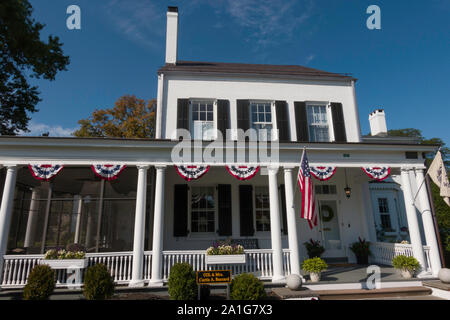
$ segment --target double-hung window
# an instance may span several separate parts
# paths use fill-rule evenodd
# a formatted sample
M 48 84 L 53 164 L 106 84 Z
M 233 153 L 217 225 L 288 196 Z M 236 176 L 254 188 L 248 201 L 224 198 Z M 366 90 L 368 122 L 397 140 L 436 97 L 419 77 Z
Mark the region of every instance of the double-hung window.
M 270 231 L 270 211 L 269 192 L 268 187 L 255 187 L 255 209 L 256 231 L 260 232 L 263 231 Z
M 214 101 L 197 101 L 193 100 L 191 103 L 192 132 L 191 133 L 193 139 L 198 140 L 213 140 L 215 137 L 214 112 Z
M 215 202 L 214 193 L 215 189 L 213 186 L 203 187 L 191 187 L 191 231 L 195 233 L 202 232 L 215 232 Z
M 329 142 L 330 140 L 329 124 L 327 106 L 325 105 L 308 105 L 307 110 L 308 129 L 309 135 L 309 140 L 312 142 Z
M 391 220 L 390 215 L 388 200 L 387 198 L 378 198 L 378 207 L 380 215 L 381 225 L 382 229 L 385 230 L 391 230 L 392 228 Z
M 250 102 L 251 120 L 251 127 L 256 130 L 257 134 L 259 140 L 268 141 L 272 140 L 273 136 L 272 129 L 273 129 L 272 102 Z

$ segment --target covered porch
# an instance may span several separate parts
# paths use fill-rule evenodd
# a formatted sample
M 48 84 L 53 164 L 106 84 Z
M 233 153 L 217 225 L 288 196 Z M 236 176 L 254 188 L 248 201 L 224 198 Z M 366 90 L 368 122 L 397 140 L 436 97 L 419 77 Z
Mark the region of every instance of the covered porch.
M 307 257 L 303 242 L 313 239 L 322 241 L 327 249 L 324 257 L 346 258 L 351 263 L 356 261 L 348 246 L 360 237 L 372 242 L 372 263 L 388 265 L 395 254 L 414 255 L 421 263 L 424 276 L 437 273 L 441 262 L 436 259 L 437 247 L 428 198 L 423 187 L 418 194 L 418 202 L 414 204 L 414 189 L 423 181 L 424 169 L 419 160 L 407 160 L 389 147 L 371 147 L 363 152 L 354 145 L 309 145 L 310 165 L 338 167 L 332 182 L 315 182 L 316 187 L 325 186 L 316 190 L 318 200 L 329 206 L 334 205 L 336 222 L 332 227 L 320 219 L 319 226 L 311 230 L 305 220 L 299 218 L 300 196 L 296 183 L 300 149 L 290 144 L 280 147 L 280 160 L 278 164 L 259 163 L 261 173 L 248 181 L 239 181 L 225 171 L 226 163 L 207 163 L 212 169 L 200 180 L 187 182 L 179 177 L 170 159 L 170 152 L 174 142 L 136 141 L 124 153 L 123 146 L 115 141 L 107 141 L 109 148 L 99 148 L 93 156 L 91 141 L 83 141 L 75 150 L 72 144 L 75 140 L 52 141 L 35 155 L 32 146 L 17 146 L 6 159 L 1 159 L 5 176 L 0 214 L 1 267 L 1 287 L 24 286 L 30 270 L 43 256 L 45 250 L 70 243 L 82 243 L 87 247 L 88 264 L 104 263 L 108 266 L 116 282 L 133 286 L 162 286 L 167 280 L 173 263 L 189 262 L 196 271 L 214 267 L 205 265 L 205 250 L 217 240 L 234 239 L 240 240 L 257 239 L 258 248 L 245 250 L 246 264 L 227 266 L 236 274 L 249 271 L 265 281 L 281 282 L 291 273 L 302 274 L 300 263 Z M 369 180 L 360 167 L 388 166 L 400 182 L 406 216 L 410 244 L 378 243 L 372 206 L 367 201 L 370 197 Z M 174 233 L 178 224 L 174 219 L 178 208 L 174 190 L 176 185 L 187 185 L 192 188 L 214 187 L 213 224 L 193 218 L 192 191 L 186 193 L 187 216 L 183 217 L 185 225 L 191 231 L 185 234 Z M 35 182 L 25 167 L 31 163 L 41 163 L 48 158 L 50 163 L 64 165 L 64 170 L 50 182 Z M 115 163 L 126 164 L 127 168 L 116 182 L 107 181 L 94 177 L 89 167 L 96 163 Z M 219 232 L 223 225 L 223 208 L 217 189 L 217 185 L 229 185 L 232 197 L 226 234 Z M 251 217 L 243 217 L 240 188 L 244 184 L 252 191 Z M 254 227 L 251 233 L 242 232 L 244 222 Z M 347 198 L 344 192 L 346 185 L 353 187 L 351 197 Z M 64 154 L 56 150 L 62 145 L 68 152 Z M 333 236 L 327 236 L 327 228 L 333 228 Z M 63 283 L 66 276 L 62 271 L 58 276 Z M 22 188 L 22 198 L 18 197 L 17 188 Z M 424 228 L 425 242 L 421 236 L 420 227 Z M 334 185 L 335 192 L 330 192 L 330 185 Z M 257 201 L 265 199 L 259 208 Z M 198 229 L 192 229 L 195 222 Z M 416 209 L 423 214 L 418 216 Z

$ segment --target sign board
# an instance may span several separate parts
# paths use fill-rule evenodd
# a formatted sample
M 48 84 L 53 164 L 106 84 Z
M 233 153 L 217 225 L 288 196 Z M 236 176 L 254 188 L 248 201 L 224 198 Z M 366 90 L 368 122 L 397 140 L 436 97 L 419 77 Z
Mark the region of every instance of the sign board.
M 196 280 L 197 284 L 212 284 L 227 283 L 231 283 L 231 270 L 209 270 L 207 271 L 197 271 L 196 276 Z

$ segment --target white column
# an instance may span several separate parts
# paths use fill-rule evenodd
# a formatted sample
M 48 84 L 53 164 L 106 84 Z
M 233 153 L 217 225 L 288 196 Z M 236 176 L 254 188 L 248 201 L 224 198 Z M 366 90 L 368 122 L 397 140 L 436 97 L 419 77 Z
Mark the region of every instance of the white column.
M 278 188 L 277 177 L 278 167 L 268 167 L 269 185 L 270 211 L 270 216 L 271 236 L 273 256 L 273 273 L 272 282 L 282 282 L 285 278 L 283 270 L 283 263 L 282 246 L 281 235 L 280 212 L 279 207 Z
M 293 168 L 289 168 L 285 167 L 284 170 L 285 190 L 286 206 L 286 213 L 288 233 L 288 238 L 290 253 L 291 274 L 296 274 L 301 276 L 300 269 L 300 258 L 298 241 L 298 237 L 295 214 L 294 199 L 294 189 L 292 181 L 292 172 Z
M 431 267 L 433 275 L 436 276 L 442 267 L 441 261 L 440 259 L 439 248 L 436 235 L 436 231 L 434 226 L 429 199 L 427 192 L 427 187 L 425 182 L 424 169 L 416 169 L 416 175 L 418 191 L 417 198 L 420 203 L 420 210 L 422 218 L 427 246 L 431 247 L 430 248 L 430 253 Z
M 138 166 L 138 176 L 137 187 L 136 206 L 135 217 L 134 236 L 132 268 L 132 278 L 129 284 L 130 287 L 140 287 L 144 286 L 143 271 L 144 248 L 145 230 L 146 197 L 147 179 L 147 171 L 150 166 Z
M 426 266 L 423 248 L 415 206 L 413 200 L 413 198 L 409 176 L 408 169 L 402 168 L 401 171 L 402 185 L 404 196 L 406 212 L 409 232 L 413 253 L 414 257 L 418 260 L 422 268 L 422 271 L 426 271 Z
M 3 274 L 3 257 L 6 252 L 10 225 L 13 206 L 15 189 L 17 173 L 17 166 L 7 166 L 7 172 L 4 187 L 0 209 L 0 281 Z
M 153 242 L 152 255 L 152 269 L 150 282 L 149 286 L 162 286 L 163 282 L 161 269 L 162 263 L 163 235 L 164 221 L 164 194 L 165 176 L 165 172 L 166 166 L 156 166 L 156 176 L 154 202 L 155 203 L 154 210 Z
M 76 222 L 74 239 L 74 243 L 77 244 L 78 244 L 80 240 L 81 218 L 81 213 L 82 209 L 83 199 L 81 195 L 79 195 L 78 198 L 77 203 Z
M 32 192 L 30 204 L 28 215 L 26 230 L 24 242 L 24 247 L 26 248 L 31 247 L 34 243 L 34 238 L 37 218 L 39 207 L 39 188 L 32 188 Z

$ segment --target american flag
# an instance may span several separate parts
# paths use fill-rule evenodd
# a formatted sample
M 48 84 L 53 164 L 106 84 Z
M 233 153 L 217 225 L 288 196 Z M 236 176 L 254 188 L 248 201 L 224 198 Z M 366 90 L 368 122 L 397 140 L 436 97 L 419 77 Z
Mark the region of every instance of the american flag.
M 302 194 L 301 217 L 308 220 L 309 225 L 312 230 L 313 226 L 317 226 L 317 216 L 315 212 L 315 203 L 313 189 L 312 178 L 310 173 L 310 169 L 306 152 L 304 149 L 299 170 L 298 177 L 298 183 Z

